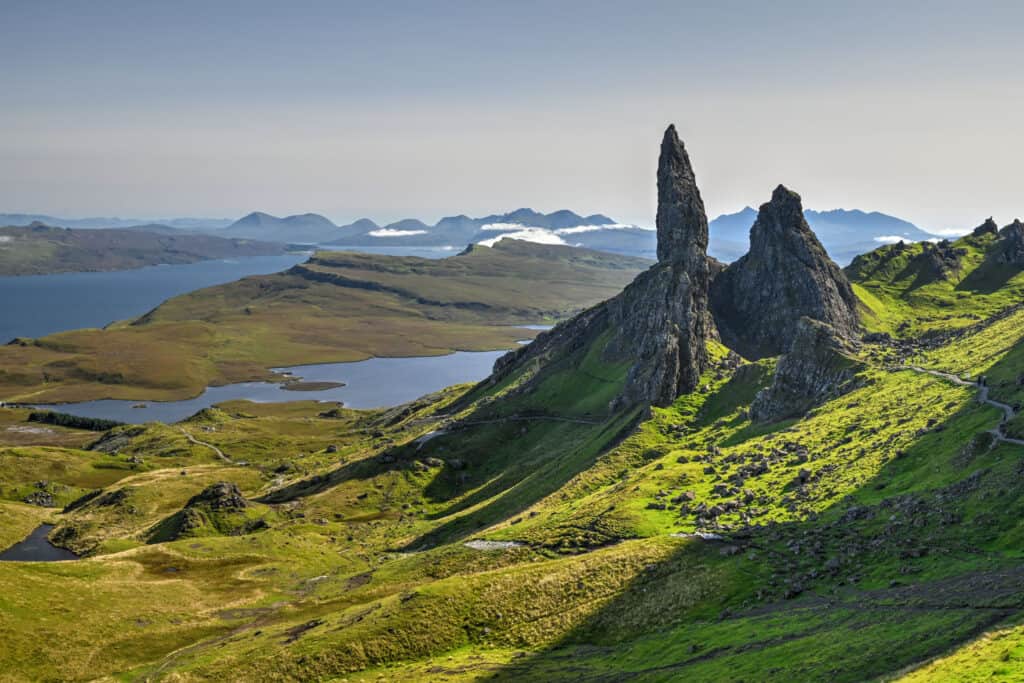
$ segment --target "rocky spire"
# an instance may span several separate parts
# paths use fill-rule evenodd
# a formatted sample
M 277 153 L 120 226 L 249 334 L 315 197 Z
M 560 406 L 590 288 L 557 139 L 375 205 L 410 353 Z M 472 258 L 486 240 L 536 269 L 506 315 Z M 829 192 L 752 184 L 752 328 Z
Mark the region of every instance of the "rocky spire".
M 750 251 L 723 271 L 711 286 L 711 309 L 724 343 L 750 359 L 784 353 L 790 349 L 799 319 L 804 316 L 829 324 L 840 336 L 853 337 L 858 331 L 857 300 L 845 275 L 829 257 L 805 220 L 800 196 L 780 184 L 774 191 L 770 202 L 762 205 L 750 233 Z
M 611 324 L 620 331 L 609 347 L 609 356 L 636 358 L 628 374 L 623 396 L 624 402 L 647 402 L 667 406 L 680 395 L 694 389 L 708 363 L 706 344 L 711 326 L 708 308 L 709 266 L 707 254 L 708 223 L 690 159 L 674 128 L 671 124 L 665 132 L 661 144 L 657 176 L 658 197 L 657 226 L 659 263 L 634 281 L 622 294 L 609 302 Z
M 697 186 L 694 172 L 684 145 L 679 139 L 674 125 L 670 125 L 666 130 L 662 139 L 657 176 L 658 206 L 656 219 L 658 260 L 680 262 L 690 269 L 705 261 L 708 247 L 708 224 L 704 206 Z
M 537 376 L 543 376 L 545 364 L 557 358 L 570 356 L 595 343 L 603 343 L 602 359 L 609 363 L 629 363 L 621 394 L 613 401 L 612 410 L 641 403 L 668 405 L 683 393 L 694 390 L 708 363 L 706 344 L 711 326 L 708 308 L 709 264 L 706 252 L 708 241 L 708 224 L 690 160 L 673 126 L 669 126 L 662 140 L 657 177 L 659 203 L 657 217 L 659 262 L 634 280 L 621 294 L 566 321 L 524 348 L 497 360 L 491 382 L 530 366 Z

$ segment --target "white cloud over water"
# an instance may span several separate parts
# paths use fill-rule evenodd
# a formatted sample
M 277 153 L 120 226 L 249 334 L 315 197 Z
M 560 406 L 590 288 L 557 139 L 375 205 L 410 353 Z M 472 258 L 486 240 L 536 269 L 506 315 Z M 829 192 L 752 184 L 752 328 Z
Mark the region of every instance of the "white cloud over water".
M 562 245 L 568 244 L 563 239 L 551 231 L 543 228 L 518 226 L 522 229 L 516 231 L 510 232 L 479 242 L 480 245 L 491 247 L 499 241 L 506 238 L 527 241 L 541 244 Z
M 371 231 L 367 234 L 374 237 L 404 237 L 426 234 L 429 232 L 425 230 L 404 230 L 383 228 Z
M 560 229 L 553 231 L 559 235 L 574 234 L 604 230 L 636 229 L 654 231 L 654 228 L 650 228 L 627 224 L 607 224 L 603 225 L 584 225 Z
M 496 242 L 505 237 L 543 244 L 569 245 L 561 236 L 606 230 L 639 229 L 646 230 L 653 230 L 653 228 L 643 228 L 639 226 L 627 224 L 583 225 L 553 230 L 546 228 L 513 223 L 492 223 L 481 226 L 482 231 L 500 232 L 505 233 L 501 236 L 481 241 L 480 244 L 487 246 L 493 246 Z

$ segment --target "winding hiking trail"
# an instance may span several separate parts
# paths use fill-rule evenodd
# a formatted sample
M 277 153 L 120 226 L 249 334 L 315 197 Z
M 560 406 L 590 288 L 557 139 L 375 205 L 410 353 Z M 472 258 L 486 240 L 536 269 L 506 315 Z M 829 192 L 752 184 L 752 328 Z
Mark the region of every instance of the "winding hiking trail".
M 1024 439 L 1018 439 L 1007 436 L 1004 430 L 1004 425 L 1015 417 L 1016 412 L 1012 406 L 989 398 L 989 387 L 977 381 L 968 381 L 954 374 L 910 365 L 901 367 L 918 373 L 927 374 L 944 379 L 958 385 L 963 386 L 975 387 L 978 391 L 977 401 L 1001 409 L 1003 415 L 998 425 L 989 431 L 999 441 L 1024 446 Z
M 183 428 L 179 428 L 179 431 L 186 437 L 188 441 L 196 445 L 202 446 L 213 450 L 218 457 L 227 463 L 232 464 L 236 463 L 224 453 L 221 449 L 214 445 L 197 439 Z

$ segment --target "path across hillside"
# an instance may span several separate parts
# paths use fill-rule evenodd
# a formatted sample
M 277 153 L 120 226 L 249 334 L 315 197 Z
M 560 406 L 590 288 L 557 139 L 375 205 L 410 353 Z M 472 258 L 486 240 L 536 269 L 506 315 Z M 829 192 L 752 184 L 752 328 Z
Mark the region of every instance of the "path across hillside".
M 968 386 L 975 387 L 978 391 L 978 401 L 1000 409 L 1003 415 L 998 425 L 989 431 L 999 441 L 1024 446 L 1024 440 L 1010 437 L 1005 434 L 1004 425 L 1015 417 L 1016 412 L 1012 406 L 989 398 L 989 387 L 977 381 L 965 380 L 955 374 L 913 366 L 904 366 L 904 369 L 909 369 L 915 372 L 932 375 L 962 386 Z
M 197 439 L 183 428 L 178 428 L 181 432 L 191 443 L 212 449 L 219 458 L 230 464 L 236 464 L 220 449 L 214 445 Z

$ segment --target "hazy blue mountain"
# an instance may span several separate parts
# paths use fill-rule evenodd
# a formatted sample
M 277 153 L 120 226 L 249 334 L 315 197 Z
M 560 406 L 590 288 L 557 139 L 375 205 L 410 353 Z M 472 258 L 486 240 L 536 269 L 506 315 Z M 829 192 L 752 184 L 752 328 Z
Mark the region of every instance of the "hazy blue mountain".
M 329 243 L 338 246 L 461 246 L 469 243 L 488 242 L 503 235 L 514 235 L 520 239 L 555 242 L 629 255 L 653 257 L 656 247 L 655 231 L 636 226 L 621 225 L 608 216 L 597 214 L 585 217 L 565 209 L 544 215 L 527 207 L 513 211 L 476 218 L 460 215 L 444 218 L 433 226 L 409 219 L 380 227 L 369 221 L 358 229 L 346 225 L 346 235 Z M 837 209 L 829 211 L 804 211 L 808 222 L 833 259 L 842 265 L 848 263 L 855 255 L 869 251 L 881 244 L 900 240 L 917 241 L 930 239 L 934 236 L 899 218 L 876 212 Z M 736 213 L 719 216 L 710 223 L 710 254 L 723 261 L 733 261 L 748 250 L 749 232 L 758 212 L 748 206 Z
M 545 228 L 551 230 L 564 229 L 578 226 L 612 224 L 616 221 L 597 213 L 587 218 L 568 210 L 559 210 L 546 215 L 527 208 L 523 208 L 503 214 L 496 214 L 477 219 L 480 224 L 491 224 L 512 223 L 525 226 Z
M 747 206 L 740 212 L 722 215 L 709 222 L 709 254 L 724 262 L 731 262 L 746 253 L 749 247 L 749 232 L 757 216 L 757 211 Z
M 234 222 L 221 233 L 225 236 L 246 238 L 277 242 L 317 244 L 335 239 L 339 236 L 339 227 L 322 215 L 310 213 L 280 217 L 261 212 L 253 212 Z
M 400 232 L 429 232 L 432 227 L 417 219 L 408 218 L 387 225 L 382 229 Z
M 805 210 L 804 214 L 809 224 L 834 261 L 842 265 L 847 264 L 856 255 L 870 251 L 885 243 L 893 243 L 901 239 L 909 242 L 933 239 L 935 236 L 902 219 L 878 212 L 866 212 L 859 210 L 836 209 L 828 211 Z M 721 261 L 732 261 L 746 252 L 749 245 L 749 231 L 758 213 L 753 208 L 747 207 L 737 213 L 722 215 L 710 222 L 710 241 L 709 252 Z
M 374 221 L 367 218 L 361 218 L 349 224 L 339 227 L 335 241 L 342 242 L 349 238 L 353 238 L 365 235 L 380 228 Z
M 155 224 L 183 230 L 207 231 L 223 228 L 233 223 L 230 219 L 204 218 L 194 218 L 190 217 L 161 219 L 141 218 L 97 217 L 75 218 L 63 218 L 40 214 L 0 213 L 0 226 L 20 226 L 38 222 L 57 227 L 84 229 L 113 228 L 131 228 L 146 224 Z

